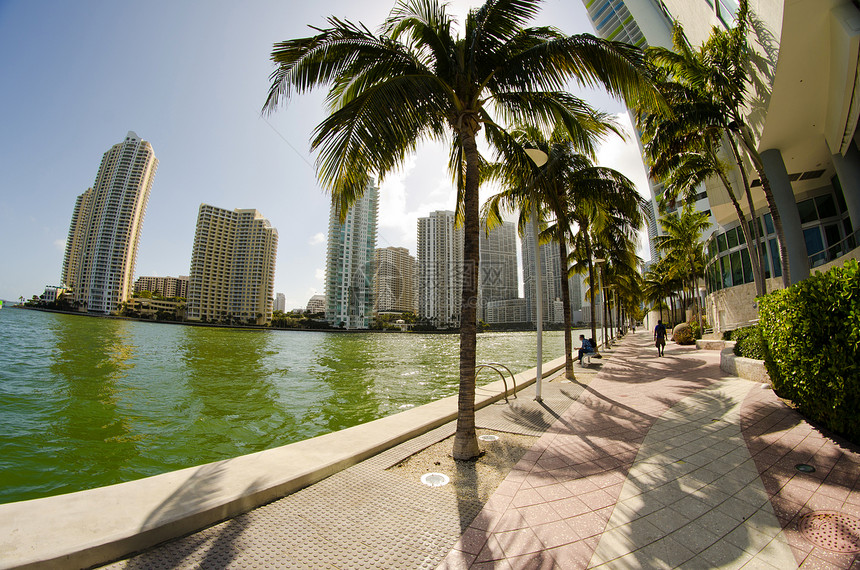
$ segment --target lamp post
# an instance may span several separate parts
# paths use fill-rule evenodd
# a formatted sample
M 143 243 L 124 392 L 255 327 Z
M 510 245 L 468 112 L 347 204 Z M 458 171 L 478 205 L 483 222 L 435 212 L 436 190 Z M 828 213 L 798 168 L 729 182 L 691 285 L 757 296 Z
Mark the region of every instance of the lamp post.
M 539 226 L 537 200 L 533 198 L 531 212 L 534 238 L 536 313 L 537 349 L 536 378 L 536 395 L 535 400 L 539 402 L 542 401 L 541 389 L 542 385 L 542 320 L 543 316 L 542 303 L 542 280 L 539 241 Z M 538 149 L 525 149 L 526 153 L 533 162 L 540 167 L 547 163 L 548 157 L 546 153 Z

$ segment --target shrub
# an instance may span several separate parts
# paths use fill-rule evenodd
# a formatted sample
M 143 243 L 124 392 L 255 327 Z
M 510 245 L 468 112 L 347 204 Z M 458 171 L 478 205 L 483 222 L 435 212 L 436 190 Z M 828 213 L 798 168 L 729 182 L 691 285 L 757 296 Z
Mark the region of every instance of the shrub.
M 672 334 L 675 342 L 681 345 L 693 344 L 695 341 L 692 326 L 687 323 L 680 323 L 674 327 Z
M 762 299 L 760 306 L 760 328 L 765 341 L 765 363 L 777 394 L 793 401 L 806 416 L 856 441 L 860 441 L 860 269 L 856 260 L 852 260 L 824 274 L 819 273 L 787 289 L 776 292 Z
M 762 337 L 760 328 L 757 326 L 748 326 L 731 332 L 731 340 L 735 340 L 734 355 L 759 360 L 764 360 L 764 341 Z

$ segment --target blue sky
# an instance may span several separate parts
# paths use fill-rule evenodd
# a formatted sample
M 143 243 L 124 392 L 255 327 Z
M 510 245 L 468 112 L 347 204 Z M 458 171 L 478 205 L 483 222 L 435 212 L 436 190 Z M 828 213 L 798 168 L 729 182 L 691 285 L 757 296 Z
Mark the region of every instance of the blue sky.
M 275 291 L 286 294 L 288 308 L 304 306 L 313 292 L 322 293 L 329 201 L 317 183 L 308 144 L 313 129 L 323 118 L 323 91 L 296 97 L 271 116 L 259 113 L 267 94 L 271 47 L 277 41 L 311 35 L 308 25 L 322 26 L 329 15 L 361 22 L 376 29 L 394 5 L 393 0 L 300 2 L 291 0 L 118 2 L 107 0 L 0 0 L 0 299 L 10 300 L 42 293 L 45 285 L 58 284 L 67 234 L 75 198 L 93 184 L 102 154 L 131 130 L 151 143 L 160 162 L 150 197 L 136 263 L 136 275 L 188 275 L 197 213 L 201 202 L 224 208 L 256 208 L 279 230 Z M 447 155 L 440 147 L 426 145 L 381 185 L 379 246 L 404 246 L 415 252 L 417 218 L 437 209 L 454 208 L 454 193 L 445 170 Z M 593 31 L 579 0 L 547 0 L 537 23 L 555 25 L 570 34 Z M 629 175 L 647 192 L 634 143 L 612 140 L 601 150 L 600 161 Z M 599 92 L 583 95 L 604 111 L 620 114 L 624 107 Z M 452 1 L 451 12 L 461 15 L 480 2 Z

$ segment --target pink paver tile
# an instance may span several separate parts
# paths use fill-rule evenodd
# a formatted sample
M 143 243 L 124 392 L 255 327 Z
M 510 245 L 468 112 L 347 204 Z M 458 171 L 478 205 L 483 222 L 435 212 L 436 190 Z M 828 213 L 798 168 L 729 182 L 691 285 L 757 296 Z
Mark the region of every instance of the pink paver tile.
M 465 570 L 470 568 L 476 559 L 475 555 L 456 550 L 451 550 L 441 564 L 437 568 L 437 570 Z
M 557 521 L 532 527 L 532 529 L 541 541 L 545 548 L 554 548 L 580 540 L 579 536 L 564 520 Z
M 517 530 L 492 534 L 496 539 L 503 549 L 506 558 L 520 556 L 541 551 L 543 548 L 543 544 L 531 528 L 525 528 Z
M 600 487 L 591 481 L 589 477 L 582 477 L 582 478 L 566 481 L 562 483 L 571 493 L 572 495 L 577 496 L 600 489 Z
M 518 509 L 511 509 L 503 514 L 493 529 L 494 532 L 500 532 L 514 530 L 524 528 L 529 524 L 519 511 Z
M 562 520 L 562 517 L 553 509 L 544 504 L 518 508 L 517 510 L 529 525 L 533 527 L 538 525 Z
M 516 570 L 551 570 L 560 567 L 551 553 L 547 551 L 542 551 L 523 556 L 511 558 L 507 560 L 511 567 Z
M 494 493 L 513 497 L 520 488 L 520 482 L 506 480 L 501 482 Z
M 549 455 L 550 451 L 546 451 L 543 455 L 537 462 L 537 466 L 547 470 L 557 469 L 568 466 L 568 462 L 562 457 L 554 455 Z
M 495 534 L 489 536 L 485 544 L 478 555 L 475 561 L 477 563 L 504 559 L 505 555 L 504 551 L 497 539 Z
M 606 525 L 606 521 L 599 513 L 588 513 L 566 519 L 571 528 L 580 536 L 586 538 L 599 535 L 604 529 Z
M 457 543 L 454 545 L 454 549 L 475 555 L 477 555 L 482 549 L 487 540 L 488 536 L 486 532 L 475 528 L 469 527 L 461 536 Z
M 614 504 L 616 501 L 616 497 L 602 490 L 597 490 L 582 495 L 578 498 L 581 500 L 593 510 L 597 510 Z
M 566 519 L 586 513 L 592 510 L 589 506 L 577 497 L 569 497 L 558 501 L 554 501 L 549 505 L 561 518 Z
M 547 501 L 555 501 L 570 497 L 572 492 L 562 483 L 555 483 L 557 484 L 539 487 L 535 490 Z
M 830 511 L 841 511 L 844 502 L 818 493 L 816 493 L 807 501 L 806 506 L 815 511 L 823 510 Z
M 593 538 L 579 541 L 558 547 L 551 550 L 552 555 L 558 562 L 560 568 L 567 569 L 583 569 L 587 567 L 592 557 L 599 539 L 597 536 Z
M 546 502 L 542 496 L 534 489 L 521 489 L 513 498 L 511 505 L 514 507 L 520 507 L 538 504 Z
M 512 566 L 506 560 L 502 559 L 503 560 L 497 560 L 478 562 L 474 563 L 471 567 L 472 570 L 512 570 Z
M 571 466 L 566 466 L 558 469 L 554 469 L 550 472 L 557 481 L 562 482 L 578 479 L 583 476 L 575 467 Z
M 485 507 L 472 521 L 469 526 L 482 531 L 492 531 L 504 515 L 500 512 L 489 510 Z
M 510 496 L 494 494 L 488 500 L 484 506 L 484 510 L 494 511 L 500 513 L 505 512 L 509 507 L 512 501 L 513 497 Z

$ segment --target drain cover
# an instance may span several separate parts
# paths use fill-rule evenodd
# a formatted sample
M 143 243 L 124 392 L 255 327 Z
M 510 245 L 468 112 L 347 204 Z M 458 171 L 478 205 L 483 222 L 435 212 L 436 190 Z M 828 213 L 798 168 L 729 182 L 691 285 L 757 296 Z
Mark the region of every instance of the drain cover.
M 815 472 L 815 468 L 812 466 L 808 464 L 799 464 L 795 465 L 795 470 L 805 473 L 810 473 Z
M 490 442 L 491 441 L 496 441 L 500 438 L 499 437 L 495 435 L 487 434 L 488 435 L 484 435 L 478 436 L 478 439 L 484 441 Z
M 440 473 L 427 473 L 421 476 L 421 482 L 428 486 L 434 487 L 438 487 L 446 485 L 449 481 L 449 477 L 447 475 Z
M 805 515 L 798 521 L 798 529 L 802 536 L 817 546 L 834 552 L 849 553 L 860 552 L 860 519 L 847 514 L 830 511 L 817 511 Z

